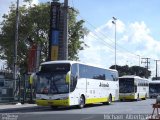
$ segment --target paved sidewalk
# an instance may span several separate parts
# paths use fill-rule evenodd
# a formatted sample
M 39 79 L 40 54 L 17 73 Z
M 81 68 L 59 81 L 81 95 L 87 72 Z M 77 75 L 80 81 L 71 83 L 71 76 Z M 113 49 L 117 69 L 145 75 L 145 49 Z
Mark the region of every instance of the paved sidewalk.
M 16 104 L 3 104 L 5 105 L 1 104 L 0 105 L 0 110 L 4 109 L 17 108 L 21 108 L 34 107 L 38 105 L 34 104 L 29 104 L 25 103 L 25 104 L 18 103 Z
M 41 106 L 37 106 L 36 104 L 26 104 L 28 103 L 23 104 L 19 103 L 15 104 L 8 104 L 4 103 L 6 104 L 0 104 L 0 113 L 9 112 L 17 110 L 24 110 L 36 108 L 39 108 Z

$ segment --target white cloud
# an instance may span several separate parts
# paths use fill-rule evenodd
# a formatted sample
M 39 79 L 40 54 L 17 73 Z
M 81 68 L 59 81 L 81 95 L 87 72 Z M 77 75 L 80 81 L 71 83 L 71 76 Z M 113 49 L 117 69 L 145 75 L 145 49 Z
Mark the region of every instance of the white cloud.
M 36 6 L 39 2 L 39 0 L 33 0 L 32 4 L 36 4 Z
M 119 65 L 123 65 L 128 64 L 132 66 L 133 65 L 139 65 L 139 55 L 142 57 L 148 57 L 153 58 L 150 60 L 157 59 L 158 59 L 160 55 L 159 50 L 160 52 L 160 42 L 154 39 L 151 35 L 150 29 L 147 26 L 144 21 L 137 22 L 131 23 L 128 25 L 124 24 L 121 20 L 117 20 L 117 64 Z M 110 19 L 106 24 L 98 28 L 94 31 L 90 32 L 90 33 L 84 40 L 85 43 L 91 47 L 87 48 L 79 53 L 80 59 L 82 62 L 95 64 L 101 66 L 105 67 L 109 67 L 115 63 L 114 61 L 115 57 L 114 40 L 114 27 L 111 21 Z M 152 67 L 151 69 L 154 73 L 154 62 L 150 62 Z
M 131 23 L 128 28 L 129 31 L 127 33 L 130 37 L 129 42 L 131 42 L 137 44 L 137 43 L 145 41 L 146 38 L 150 33 L 149 27 L 148 29 L 144 22 L 134 22 L 136 23 Z
M 123 33 L 124 32 L 126 28 L 124 27 L 126 27 L 124 23 L 122 21 L 118 20 L 117 19 L 116 28 L 118 29 L 116 29 L 118 33 Z

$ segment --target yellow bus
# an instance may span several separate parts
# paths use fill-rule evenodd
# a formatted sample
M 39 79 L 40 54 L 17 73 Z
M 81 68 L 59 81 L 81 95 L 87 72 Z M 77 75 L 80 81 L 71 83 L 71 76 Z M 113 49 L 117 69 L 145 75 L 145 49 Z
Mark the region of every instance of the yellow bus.
M 149 84 L 149 97 L 152 98 L 156 98 L 159 94 L 160 96 L 160 80 L 153 80 L 155 81 L 150 81 Z
M 86 64 L 74 61 L 51 61 L 49 62 L 45 62 L 41 64 L 39 71 L 37 74 L 37 80 L 36 97 L 36 101 L 37 105 L 46 106 L 50 106 L 54 108 L 61 106 L 71 106 L 75 105 L 79 107 L 79 108 L 83 108 L 86 104 L 97 103 L 102 102 L 100 103 L 109 104 L 113 101 L 118 100 L 119 100 L 119 93 L 118 76 L 118 72 L 115 70 L 107 69 Z
M 125 76 L 119 77 L 119 98 L 121 101 L 124 100 L 135 100 L 146 99 L 149 95 L 149 80 L 145 78 L 140 78 L 142 77 L 129 75 L 127 76 Z

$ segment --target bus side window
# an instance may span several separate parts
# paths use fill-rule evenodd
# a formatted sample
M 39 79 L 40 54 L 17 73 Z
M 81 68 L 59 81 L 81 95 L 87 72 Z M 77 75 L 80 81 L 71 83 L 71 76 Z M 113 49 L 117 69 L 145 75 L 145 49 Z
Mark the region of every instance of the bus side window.
M 108 71 L 106 71 L 105 74 L 106 78 L 104 78 L 108 81 L 118 81 L 118 77 L 117 73 Z
M 115 75 L 111 75 L 111 76 L 113 79 L 113 81 L 118 81 L 118 79 Z
M 82 78 L 86 78 L 87 76 L 86 69 L 85 65 L 79 64 L 79 77 Z M 75 65 L 74 63 L 73 66 Z
M 71 82 L 70 86 L 71 88 L 71 93 L 75 88 L 77 83 L 78 75 L 78 67 L 77 66 L 79 65 L 75 64 L 72 64 L 71 71 L 71 78 L 70 76 Z

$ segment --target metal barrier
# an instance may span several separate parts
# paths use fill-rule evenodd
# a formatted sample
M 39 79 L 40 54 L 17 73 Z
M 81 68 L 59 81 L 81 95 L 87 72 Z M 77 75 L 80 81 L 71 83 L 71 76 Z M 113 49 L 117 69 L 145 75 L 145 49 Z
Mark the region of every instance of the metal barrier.
M 14 101 L 13 90 L 13 80 L 11 79 L 0 78 L 0 84 L 1 82 L 0 87 L 0 100 L 1 104 L 3 102 L 10 102 Z
M 33 103 L 35 98 L 35 87 L 36 89 L 35 83 L 31 85 L 30 83 L 29 85 L 29 75 L 25 74 L 23 76 L 19 77 L 18 78 L 16 81 L 16 90 L 12 89 L 14 88 L 14 81 L 15 80 L 11 79 L 0 78 L 0 103 L 19 102 L 24 103 L 26 102 L 29 102 Z

